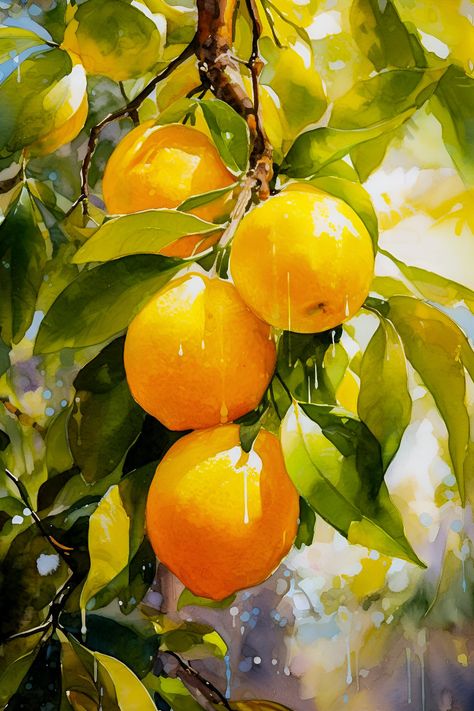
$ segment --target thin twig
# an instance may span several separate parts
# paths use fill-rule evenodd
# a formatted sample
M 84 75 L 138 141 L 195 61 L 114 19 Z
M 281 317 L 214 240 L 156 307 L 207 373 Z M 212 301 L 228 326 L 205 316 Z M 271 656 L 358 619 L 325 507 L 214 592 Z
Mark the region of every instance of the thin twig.
M 127 113 L 133 122 L 136 127 L 139 123 L 139 115 L 137 109 L 132 109 Z M 122 97 L 127 104 L 129 103 L 129 99 L 127 95 L 122 81 L 120 81 L 119 86 Z
M 211 704 L 222 704 L 228 711 L 232 711 L 227 699 L 223 693 L 215 686 L 181 658 L 178 654 L 170 650 L 167 650 L 161 653 L 162 656 L 166 654 L 174 658 L 178 664 L 178 669 L 174 673 L 185 685 L 192 694 L 193 689 L 197 691 Z
M 44 427 L 28 415 L 24 413 L 11 403 L 9 399 L 4 397 L 0 397 L 0 401 L 4 406 L 6 410 L 17 418 L 22 425 L 26 426 L 30 426 L 35 429 L 42 435 L 44 435 L 46 431 Z
M 46 538 L 63 561 L 69 566 L 69 561 L 68 556 L 73 549 L 63 545 L 56 540 L 51 534 L 49 534 L 44 526 L 43 522 L 34 509 L 32 505 L 26 488 L 22 481 L 17 477 L 8 469 L 4 467 L 4 470 L 7 476 L 15 485 L 25 506 L 29 510 L 34 521 L 44 538 Z
M 137 111 L 143 102 L 152 92 L 158 84 L 160 82 L 168 77 L 177 67 L 194 54 L 195 48 L 195 39 L 174 59 L 168 64 L 166 68 L 152 79 L 137 96 L 121 108 L 107 115 L 97 124 L 91 130 L 86 153 L 81 170 L 81 194 L 75 205 L 82 201 L 83 207 L 83 214 L 87 216 L 87 203 L 89 196 L 89 191 L 88 178 L 92 160 L 98 141 L 100 134 L 104 127 L 113 122 L 128 115 L 132 117 L 134 111 Z

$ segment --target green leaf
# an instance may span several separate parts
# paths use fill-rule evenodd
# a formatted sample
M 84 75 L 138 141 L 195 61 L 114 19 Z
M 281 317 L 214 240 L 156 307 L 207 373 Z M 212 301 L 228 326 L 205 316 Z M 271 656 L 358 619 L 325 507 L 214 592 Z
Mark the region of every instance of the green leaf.
M 38 52 L 24 60 L 12 74 L 0 84 L 0 102 L 2 106 L 8 106 L 8 111 L 2 111 L 0 115 L 0 154 L 14 153 L 15 151 L 31 144 L 38 139 L 48 134 L 53 128 L 57 113 L 67 97 L 70 86 L 67 81 L 59 85 L 60 81 L 72 72 L 72 61 L 67 52 L 57 48 Z
M 43 273 L 46 262 L 46 244 L 45 239 L 37 224 L 36 218 L 28 192 L 24 189 L 21 193 L 15 208 L 10 212 L 0 228 L 0 327 L 3 339 L 16 344 L 22 339 L 31 323 L 35 312 L 38 293 L 43 280 Z
M 413 115 L 415 109 L 411 108 L 392 118 L 374 125 L 352 130 L 335 128 L 328 126 L 307 131 L 298 136 L 286 156 L 282 165 L 282 172 L 293 178 L 303 178 L 315 175 L 326 166 L 348 154 L 354 147 L 385 134 L 399 127 Z
M 474 114 L 474 79 L 467 76 L 459 67 L 451 66 L 441 80 L 430 103 L 434 113 L 441 125 L 444 143 L 455 165 L 465 182 L 472 185 L 474 181 L 474 160 L 472 150 L 472 144 L 474 140 L 474 128 L 472 118 Z
M 391 322 L 380 316 L 380 324 L 365 350 L 360 367 L 360 390 L 358 400 L 358 415 L 381 444 L 384 471 L 385 471 L 398 450 L 404 432 L 410 421 L 412 403 L 408 389 L 406 361 L 402 343 L 398 334 Z
M 433 272 L 414 266 L 410 266 L 397 258 L 392 254 L 383 249 L 379 249 L 379 252 L 391 260 L 411 283 L 420 296 L 444 306 L 451 307 L 459 305 L 460 302 L 464 302 L 470 311 L 474 313 L 474 291 L 465 286 Z
M 189 606 L 206 607 L 220 609 L 225 609 L 231 605 L 235 599 L 236 595 L 232 595 L 220 601 L 216 601 L 206 598 L 195 596 L 189 589 L 185 588 L 180 595 L 177 602 L 177 610 L 179 611 L 183 608 Z
M 174 102 L 162 111 L 160 113 L 155 122 L 159 125 L 179 122 L 187 115 L 193 117 L 197 108 L 196 102 L 191 99 L 181 98 Z
M 77 653 L 86 654 L 86 665 L 92 672 L 92 666 L 90 662 L 91 652 L 100 653 L 113 656 L 122 662 L 137 676 L 141 679 L 151 670 L 159 647 L 160 638 L 156 633 L 151 622 L 142 616 L 136 618 L 131 625 L 120 624 L 115 620 L 102 615 L 88 613 L 86 621 L 86 633 L 82 636 L 80 631 L 81 623 L 79 616 L 64 612 L 61 616 L 61 624 L 70 636 L 69 638 Z M 78 644 L 77 638 L 83 639 L 86 649 Z M 110 709 L 115 711 L 115 706 Z M 84 661 L 82 655 L 80 660 Z
M 80 468 L 84 479 L 87 483 L 95 482 L 111 473 L 120 462 L 130 446 L 140 433 L 144 418 L 144 413 L 131 396 L 127 383 L 123 360 L 124 339 L 120 338 L 115 340 L 104 349 L 87 365 L 81 370 L 74 382 L 76 393 L 72 412 L 68 424 L 68 439 L 74 460 Z
M 169 209 L 156 209 L 118 217 L 104 223 L 77 252 L 73 260 L 75 263 L 100 262 L 112 260 L 129 255 L 144 254 L 158 254 L 160 250 L 182 237 L 188 235 L 201 234 L 205 235 L 216 230 L 216 225 L 181 211 Z
M 60 643 L 54 637 L 50 637 L 47 641 L 42 644 L 33 662 L 27 671 L 16 692 L 7 705 L 8 711 L 19 711 L 23 709 L 60 708 L 61 698 L 61 686 Z
M 423 104 L 434 92 L 440 79 L 443 75 L 445 69 L 431 69 L 425 70 L 415 69 L 395 70 L 380 73 L 369 79 L 359 82 L 346 94 L 335 101 L 329 124 L 332 128 L 351 129 L 365 128 L 389 121 L 403 114 L 407 111 L 420 108 Z
M 164 677 L 154 677 L 152 681 L 154 689 L 170 708 L 174 711 L 202 711 L 202 707 L 193 697 L 180 679 Z
M 94 601 L 89 601 L 88 610 L 98 609 L 107 605 L 114 599 L 118 597 L 120 601 L 120 609 L 123 614 L 129 614 L 142 599 L 153 579 L 156 566 L 156 557 L 148 541 L 144 539 L 145 533 L 145 509 L 148 489 L 156 469 L 156 463 L 152 463 L 135 470 L 123 478 L 118 485 L 122 505 L 129 519 L 128 548 L 128 564 L 105 585 L 94 597 Z
M 313 509 L 309 505 L 303 497 L 300 497 L 299 504 L 300 502 L 299 523 L 297 533 L 294 545 L 299 549 L 304 545 L 311 545 L 314 535 L 314 528 L 316 521 L 316 517 Z
M 237 175 L 246 170 L 249 158 L 249 132 L 246 122 L 227 104 L 217 99 L 200 101 L 199 103 L 212 137 L 224 161 L 230 170 Z
M 176 628 L 163 633 L 161 637 L 160 651 L 171 651 L 184 655 L 188 659 L 200 659 L 212 656 L 224 658 L 228 650 L 226 644 L 220 635 L 210 626 L 194 622 L 184 622 Z
M 0 676 L 0 706 L 3 710 L 11 698 L 17 691 L 21 683 L 28 673 L 35 659 L 38 650 L 36 648 L 31 651 L 19 657 L 8 665 Z
M 465 336 L 459 327 L 447 316 L 434 307 L 415 298 L 404 296 L 394 296 L 389 301 L 390 308 L 389 317 L 401 337 L 407 357 L 432 395 L 448 430 L 449 438 L 449 450 L 462 502 L 465 497 L 465 479 L 469 474 L 467 468 L 470 437 L 470 423 L 465 401 L 466 388 L 464 362 L 470 368 L 474 362 L 474 354 Z
M 361 182 L 365 182 L 368 178 L 381 164 L 385 156 L 388 146 L 396 134 L 396 131 L 392 131 L 376 138 L 356 146 L 350 151 L 351 160 L 357 172 L 357 174 Z
M 378 220 L 369 195 L 365 189 L 359 184 L 342 178 L 334 177 L 316 177 L 311 180 L 311 185 L 320 189 L 345 201 L 356 213 L 360 217 L 371 237 L 375 254 L 377 250 L 378 240 Z
M 117 485 L 111 487 L 103 498 L 90 518 L 89 527 L 89 552 L 91 561 L 89 573 L 81 592 L 80 605 L 82 610 L 86 609 L 90 600 L 128 565 L 129 557 L 129 533 L 130 521 L 122 502 L 119 489 Z
M 320 119 L 327 107 L 327 100 L 322 82 L 316 67 L 312 51 L 308 48 L 308 56 L 304 56 L 297 46 L 277 47 L 271 38 L 263 36 L 259 43 L 260 51 L 264 61 L 264 66 L 259 78 L 260 84 L 268 87 L 278 97 L 279 107 L 285 128 L 285 140 L 290 141 L 304 128 Z
M 91 270 L 83 270 L 78 276 L 57 298 L 43 320 L 35 344 L 35 353 L 51 353 L 64 348 L 79 348 L 97 344 L 121 333 L 148 299 L 169 281 L 181 267 L 182 262 L 161 256 L 137 255 L 105 263 Z
M 196 208 L 209 203 L 220 197 L 225 195 L 233 190 L 238 186 L 238 181 L 228 186 L 187 198 L 186 200 L 177 207 L 177 210 L 184 212 L 191 211 Z
M 422 565 L 405 537 L 401 518 L 390 498 L 382 477 L 383 473 L 379 446 L 365 426 L 339 409 L 323 406 L 308 405 L 302 408 L 294 402 L 282 423 L 281 438 L 285 461 L 288 472 L 300 494 L 315 511 L 351 542 L 374 548 L 385 554 L 398 557 Z
M 362 51 L 369 59 L 378 71 L 388 67 L 412 67 L 417 64 L 414 49 L 417 45 L 417 41 L 400 19 L 398 14 L 391 1 L 387 0 L 383 3 L 376 0 L 355 0 L 352 4 L 350 12 L 350 19 L 353 37 Z M 421 55 L 419 47 L 416 54 Z
M 125 664 L 111 656 L 95 651 L 94 655 L 98 662 L 108 673 L 115 687 L 118 704 L 120 709 L 131 711 L 135 709 L 138 711 L 156 711 L 156 707 L 150 695 L 139 679 Z
M 67 566 L 34 523 L 21 532 L 13 539 L 2 563 L 0 573 L 0 581 L 2 609 L 8 610 L 8 614 L 2 614 L 0 618 L 0 639 L 21 631 L 35 627 L 43 622 L 47 613 L 47 608 L 61 587 L 69 577 L 70 572 Z M 17 514 L 28 520 L 24 515 L 23 508 Z M 2 534 L 2 539 L 7 532 L 5 525 Z M 13 523 L 13 529 L 18 528 L 18 523 Z M 49 574 L 40 574 L 45 570 L 49 570 Z
M 0 64 L 17 57 L 23 52 L 36 46 L 45 45 L 45 40 L 32 31 L 18 27 L 0 26 Z

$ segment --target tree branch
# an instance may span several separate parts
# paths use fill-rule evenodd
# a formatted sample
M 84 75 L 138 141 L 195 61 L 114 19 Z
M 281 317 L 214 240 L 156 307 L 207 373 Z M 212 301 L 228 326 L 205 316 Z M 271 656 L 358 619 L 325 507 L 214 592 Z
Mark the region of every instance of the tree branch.
M 261 122 L 259 102 L 258 79 L 262 66 L 258 50 L 258 42 L 261 32 L 261 26 L 254 0 L 245 0 L 252 24 L 252 54 L 245 64 L 251 72 L 253 95 L 252 100 L 247 94 L 242 81 L 237 61 L 231 52 L 233 37 L 233 22 L 238 0 L 197 0 L 198 14 L 197 51 L 201 81 L 213 92 L 216 97 L 227 103 L 244 118 L 249 128 L 252 145 L 249 176 L 252 181 L 252 189 L 259 184 L 259 197 L 266 200 L 270 193 L 269 183 L 272 177 L 272 147 Z
M 176 653 L 169 650 L 160 653 L 160 660 L 163 665 L 163 669 L 168 676 L 172 676 L 181 680 L 191 694 L 202 706 L 210 711 L 215 711 L 215 704 L 223 705 L 228 711 L 232 711 L 227 699 L 222 692 L 192 667 L 188 664 Z M 173 669 L 165 660 L 165 655 L 169 655 L 175 662 Z
M 46 431 L 45 428 L 28 415 L 24 413 L 11 403 L 9 399 L 4 397 L 0 397 L 0 403 L 2 403 L 7 411 L 16 417 L 22 425 L 26 426 L 30 426 L 38 431 L 42 435 L 44 435 Z
M 89 196 L 89 191 L 88 178 L 92 160 L 98 141 L 101 132 L 105 126 L 128 115 L 133 121 L 137 111 L 145 99 L 149 96 L 159 83 L 170 75 L 177 67 L 194 54 L 195 50 L 195 39 L 193 39 L 189 45 L 174 59 L 168 64 L 166 68 L 152 79 L 137 96 L 121 108 L 107 115 L 97 124 L 91 130 L 86 153 L 81 170 L 81 195 L 73 206 L 74 207 L 82 201 L 83 207 L 83 214 L 87 216 L 87 203 Z

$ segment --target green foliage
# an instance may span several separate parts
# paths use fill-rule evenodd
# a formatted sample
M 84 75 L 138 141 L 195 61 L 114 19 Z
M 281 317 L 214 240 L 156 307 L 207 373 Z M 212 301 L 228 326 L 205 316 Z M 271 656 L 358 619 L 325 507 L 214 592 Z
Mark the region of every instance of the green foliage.
M 209 128 L 212 137 L 223 159 L 231 171 L 237 175 L 243 172 L 247 167 L 249 156 L 249 134 L 246 122 L 230 107 L 225 103 L 219 100 L 202 100 L 199 104 Z
M 78 276 L 57 298 L 42 323 L 36 340 L 35 349 L 37 353 L 51 353 L 63 348 L 78 348 L 98 344 L 118 335 L 126 328 L 133 317 L 150 297 L 164 285 L 179 269 L 180 262 L 164 257 L 135 255 L 106 263 L 89 270 L 83 270 Z M 71 313 L 75 313 L 75 320 L 70 319 Z
M 56 48 L 49 48 L 44 51 L 38 52 L 18 64 L 18 69 L 12 72 L 0 85 L 0 103 L 8 109 L 2 111 L 0 119 L 0 155 L 10 154 L 29 145 L 52 130 L 56 114 L 67 97 L 67 86 L 63 86 L 61 91 L 52 91 L 64 77 L 72 71 L 72 61 L 67 52 Z
M 0 227 L 0 299 L 0 331 L 3 341 L 17 343 L 22 339 L 32 320 L 36 307 L 36 301 L 41 284 L 46 263 L 46 240 L 37 223 L 37 213 L 27 190 L 23 189 L 16 204 Z
M 159 209 L 161 210 L 150 210 L 115 218 L 105 222 L 87 241 L 78 251 L 74 258 L 74 262 L 80 264 L 90 262 L 103 262 L 135 254 L 156 254 L 162 249 L 181 237 L 192 234 L 200 234 L 204 236 L 216 230 L 216 226 L 197 217 L 175 210 Z
M 197 13 L 194 1 L 144 0 L 145 8 L 124 0 L 88 0 L 75 4 L 60 0 L 53 3 L 2 3 L 0 18 L 19 24 L 31 7 L 49 39 L 11 23 L 0 27 L 0 396 L 0 588 L 0 706 L 10 709 L 149 709 L 200 710 L 193 685 L 155 672 L 160 654 L 175 653 L 192 660 L 214 655 L 220 663 L 228 651 L 223 638 L 210 626 L 192 621 L 193 615 L 227 615 L 235 596 L 216 603 L 183 590 L 173 616 L 152 611 L 146 597 L 156 573 L 156 558 L 145 533 L 145 499 L 158 462 L 183 432 L 172 432 L 140 410 L 129 393 L 123 365 L 124 331 L 146 301 L 195 258 L 177 261 L 157 254 L 180 237 L 223 232 L 229 223 L 212 224 L 188 212 L 233 192 L 236 198 L 244 181 L 252 149 L 247 122 L 203 85 L 195 56 L 189 57 L 134 110 L 100 132 L 88 179 L 88 200 L 81 194 L 80 166 L 92 126 L 139 93 L 195 37 Z M 312 544 L 317 514 L 352 542 L 423 566 L 406 538 L 402 521 L 383 479 L 410 422 L 412 406 L 407 374 L 424 383 L 447 426 L 449 451 L 462 502 L 473 500 L 474 453 L 467 376 L 474 379 L 474 353 L 463 331 L 437 306 L 474 308 L 474 292 L 465 285 L 404 262 L 378 246 L 377 217 L 363 183 L 382 162 L 389 146 L 405 136 L 418 109 L 426 104 L 439 123 L 447 151 L 466 186 L 474 182 L 473 156 L 474 80 L 460 41 L 455 47 L 458 15 L 443 36 L 450 48 L 449 64 L 421 47 L 431 23 L 417 22 L 429 4 L 383 0 L 355 0 L 343 8 L 351 27 L 316 41 L 308 37 L 321 3 L 257 0 L 261 24 L 259 81 L 260 117 L 274 148 L 275 190 L 297 178 L 345 201 L 359 215 L 370 234 L 375 249 L 397 266 L 399 276 L 378 276 L 365 307 L 365 320 L 378 323 L 368 345 L 359 343 L 357 328 L 350 323 L 320 334 L 278 333 L 277 372 L 257 409 L 238 420 L 242 449 L 250 451 L 261 427 L 280 434 L 287 468 L 301 496 L 296 548 Z M 188 123 L 207 130 L 236 181 L 231 186 L 188 198 L 175 210 L 160 209 L 109 218 L 101 208 L 101 178 L 107 156 L 136 119 Z M 74 9 L 79 41 L 95 43 L 114 77 L 88 76 L 89 112 L 84 133 L 72 144 L 51 156 L 28 158 L 28 147 L 53 129 L 58 112 L 68 101 L 72 59 L 61 47 L 68 9 L 68 21 Z M 248 62 L 253 44 L 248 4 L 240 3 L 234 50 L 242 88 L 253 95 Z M 338 407 L 339 388 L 355 372 L 361 380 L 356 414 Z M 236 711 L 286 711 L 281 705 L 260 699 L 228 703 Z M 198 260 L 198 269 L 212 270 L 218 248 Z M 4 475 L 4 464 L 17 473 L 22 490 Z M 438 590 L 442 593 L 451 569 L 447 567 Z M 39 522 L 27 512 L 36 506 Z
M 132 398 L 126 382 L 123 361 L 123 349 L 124 339 L 120 338 L 112 342 L 92 361 L 81 371 L 74 382 L 76 393 L 74 404 L 68 424 L 68 440 L 74 460 L 79 467 L 85 480 L 90 483 L 102 478 L 111 473 L 120 462 L 141 430 L 144 414 Z
M 465 336 L 449 317 L 428 304 L 409 297 L 395 296 L 390 299 L 390 317 L 402 339 L 407 357 L 420 376 L 433 397 L 447 427 L 449 435 L 449 449 L 462 500 L 465 494 L 465 478 L 468 474 L 468 446 L 470 439 L 470 428 L 469 417 L 465 401 L 466 384 L 464 367 L 472 369 L 474 355 Z
M 398 450 L 405 429 L 410 422 L 412 401 L 408 390 L 406 360 L 400 337 L 390 321 L 381 317 L 379 326 L 365 350 L 360 367 L 360 391 L 358 401 L 358 414 L 378 440 L 382 449 L 383 467 L 385 471 Z
M 383 470 L 380 446 L 366 426 L 343 411 L 323 405 L 305 405 L 301 407 L 294 403 L 282 422 L 281 439 L 287 469 L 299 493 L 313 509 L 351 542 L 374 548 L 384 553 L 422 565 L 405 537 L 401 518 L 389 495 L 383 480 Z

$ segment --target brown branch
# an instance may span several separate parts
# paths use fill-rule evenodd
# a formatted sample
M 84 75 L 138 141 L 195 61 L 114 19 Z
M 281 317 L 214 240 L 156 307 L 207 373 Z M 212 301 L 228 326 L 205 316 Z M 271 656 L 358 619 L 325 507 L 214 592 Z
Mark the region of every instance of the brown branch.
M 238 2 L 234 0 L 197 0 L 198 16 L 197 47 L 196 51 L 202 83 L 210 89 L 216 97 L 230 105 L 247 123 L 252 144 L 249 175 L 253 181 L 253 187 L 259 184 L 259 197 L 266 200 L 270 193 L 269 184 L 272 177 L 272 148 L 261 122 L 258 95 L 258 78 L 262 67 L 262 63 L 258 53 L 258 41 L 262 30 L 254 0 L 246 0 L 247 6 L 252 22 L 252 53 L 245 65 L 250 69 L 252 80 L 253 98 L 249 97 L 244 87 L 239 69 L 239 61 L 232 55 L 233 21 Z
M 87 216 L 87 203 L 89 196 L 89 191 L 88 178 L 92 160 L 98 141 L 101 132 L 105 126 L 121 118 L 128 116 L 133 120 L 136 112 L 140 107 L 144 100 L 149 96 L 159 83 L 170 75 L 177 67 L 194 54 L 195 50 L 195 39 L 193 39 L 189 45 L 174 59 L 168 64 L 166 68 L 152 79 L 137 96 L 121 108 L 107 115 L 97 124 L 91 130 L 86 153 L 81 170 L 81 195 L 71 208 L 71 211 L 78 203 L 82 202 L 83 206 L 83 214 Z
M 229 711 L 231 708 L 227 699 L 221 691 L 181 658 L 178 654 L 169 650 L 160 653 L 160 658 L 165 672 L 168 676 L 172 676 L 179 679 L 185 685 L 189 692 L 202 706 L 210 711 L 215 711 L 215 705 L 218 704 L 224 706 Z M 169 655 L 174 661 L 173 668 L 169 663 L 165 662 L 165 655 Z
M 23 426 L 29 426 L 33 428 L 37 431 L 42 435 L 44 435 L 46 431 L 44 427 L 37 422 L 30 416 L 24 413 L 11 403 L 9 399 L 4 397 L 0 397 L 0 403 L 2 403 L 7 411 L 16 417 Z

